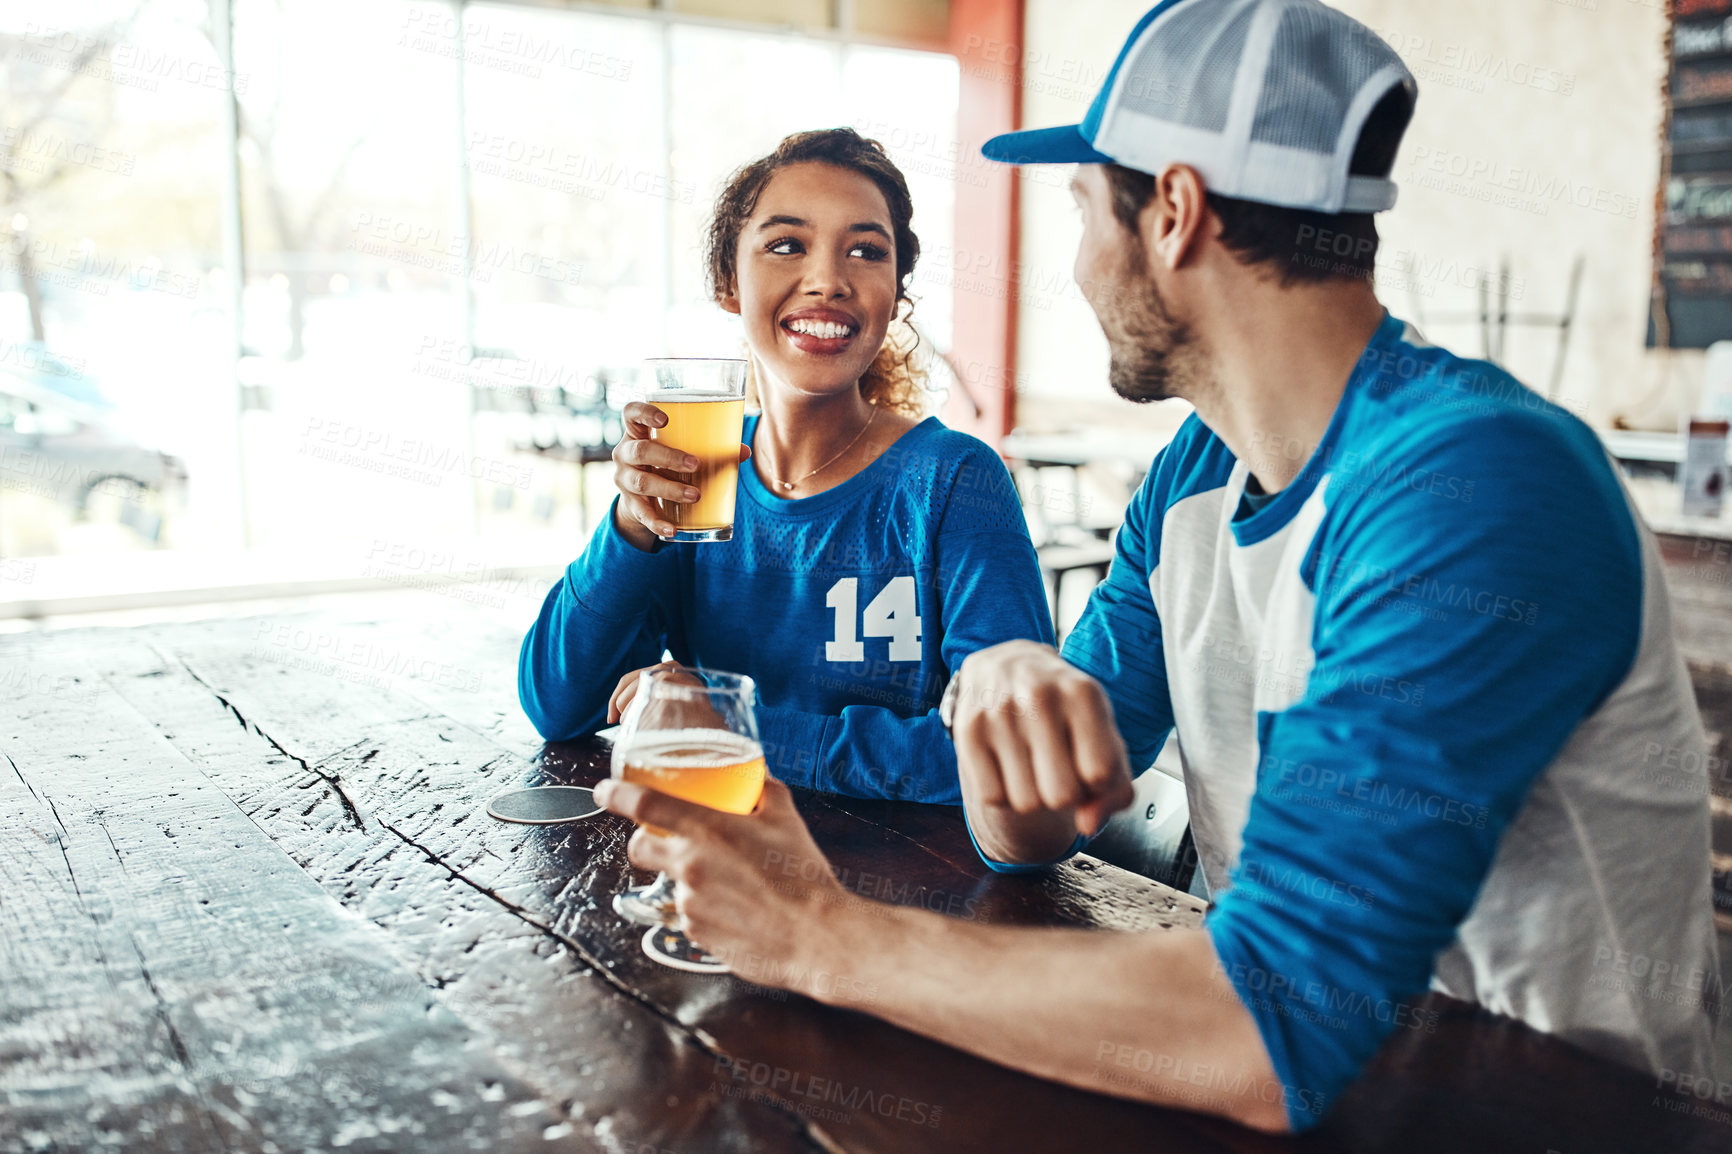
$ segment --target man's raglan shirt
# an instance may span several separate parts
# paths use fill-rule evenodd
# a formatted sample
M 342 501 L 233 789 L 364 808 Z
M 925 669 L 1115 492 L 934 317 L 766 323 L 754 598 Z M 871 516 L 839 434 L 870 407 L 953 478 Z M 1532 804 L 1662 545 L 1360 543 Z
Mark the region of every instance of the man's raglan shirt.
M 621 676 L 660 660 L 665 649 L 682 662 L 749 674 L 758 683 L 758 723 L 770 769 L 780 780 L 833 793 L 960 804 L 955 754 L 935 710 L 950 675 L 971 652 L 1011 639 L 1053 640 L 1043 582 L 1015 488 L 1002 462 L 984 443 L 928 417 L 853 478 L 812 497 L 785 501 L 768 492 L 749 464 L 740 469 L 734 538 L 730 543 L 663 544 L 653 553 L 641 552 L 617 534 L 610 511 L 581 555 L 551 590 L 520 651 L 519 694 L 525 711 L 543 737 L 560 741 L 603 726 L 607 701 Z M 743 430 L 749 444 L 757 428 L 754 416 Z
M 1204 923 L 1227 977 L 1258 1024 L 1296 1129 L 1315 1123 L 1393 1029 L 1435 1026 L 1403 1002 L 1432 986 L 1639 1068 L 1709 1073 L 1711 1033 L 1702 1002 L 1718 975 L 1711 911 L 1706 781 L 1675 770 L 1707 761 L 1688 674 L 1675 647 L 1659 557 L 1593 432 L 1495 367 L 1428 346 L 1404 323 L 1387 317 L 1358 363 L 1320 445 L 1260 445 L 1307 463 L 1295 481 L 1258 508 L 1243 500 L 1248 471 L 1194 415 L 1159 457 L 1128 510 L 1112 567 L 1065 646 L 1065 657 L 1105 685 L 1135 765 L 1148 766 L 1176 726 L 1200 864 L 1217 902 Z

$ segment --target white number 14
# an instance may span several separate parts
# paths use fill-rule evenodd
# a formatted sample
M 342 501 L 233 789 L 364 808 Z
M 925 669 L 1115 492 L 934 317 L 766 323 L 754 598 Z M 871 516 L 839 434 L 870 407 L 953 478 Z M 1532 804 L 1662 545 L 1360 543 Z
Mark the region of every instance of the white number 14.
M 916 589 L 913 576 L 900 576 L 893 579 L 866 607 L 862 624 L 864 637 L 891 637 L 888 656 L 891 661 L 918 661 L 922 655 L 920 643 L 921 620 L 917 613 Z M 855 619 L 858 600 L 858 578 L 839 579 L 826 596 L 826 605 L 835 611 L 835 640 L 825 643 L 826 659 L 831 662 L 856 663 L 865 661 L 865 646 L 855 635 Z

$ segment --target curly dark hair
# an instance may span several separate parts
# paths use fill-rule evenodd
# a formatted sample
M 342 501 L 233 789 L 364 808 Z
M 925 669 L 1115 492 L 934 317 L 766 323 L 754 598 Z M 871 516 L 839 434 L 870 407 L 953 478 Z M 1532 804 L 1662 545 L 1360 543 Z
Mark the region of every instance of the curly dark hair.
M 869 401 L 908 416 L 920 417 L 927 407 L 924 374 L 911 360 L 918 341 L 911 324 L 903 323 L 899 335 L 895 321 L 910 322 L 914 303 L 908 292 L 908 281 L 920 253 L 919 241 L 911 226 L 913 207 L 906 180 L 880 144 L 846 127 L 802 132 L 787 136 L 771 153 L 734 171 L 717 199 L 707 228 L 705 250 L 707 281 L 713 299 L 720 301 L 736 289 L 738 240 L 770 178 L 780 169 L 803 163 L 821 163 L 861 174 L 871 180 L 884 196 L 891 218 L 897 282 L 896 312 L 885 342 L 860 382 L 861 394 Z

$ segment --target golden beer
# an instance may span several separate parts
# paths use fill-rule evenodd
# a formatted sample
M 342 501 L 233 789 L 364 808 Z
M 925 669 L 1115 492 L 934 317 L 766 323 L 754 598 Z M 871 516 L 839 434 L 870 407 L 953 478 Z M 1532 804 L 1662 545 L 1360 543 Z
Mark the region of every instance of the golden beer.
M 744 397 L 722 399 L 672 391 L 653 393 L 646 399 L 667 415 L 667 426 L 652 430 L 652 438 L 698 458 L 699 466 L 693 473 L 659 469 L 656 473 L 699 489 L 700 497 L 696 503 L 661 502 L 665 518 L 678 529 L 675 540 L 729 540 L 734 520 L 739 451 L 744 411 Z
M 693 728 L 642 731 L 634 735 L 620 755 L 624 764 L 621 779 L 713 809 L 734 814 L 750 814 L 760 798 L 767 771 L 761 745 L 750 738 L 723 729 Z

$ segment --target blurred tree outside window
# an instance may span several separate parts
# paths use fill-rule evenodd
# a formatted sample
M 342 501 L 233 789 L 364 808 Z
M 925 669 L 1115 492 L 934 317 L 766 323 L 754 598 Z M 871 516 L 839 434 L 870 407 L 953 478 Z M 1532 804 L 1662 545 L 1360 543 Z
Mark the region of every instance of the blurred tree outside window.
M 220 412 L 229 374 L 219 286 L 220 211 L 214 175 L 223 152 L 218 125 L 230 77 L 210 45 L 203 3 L 169 0 L 76 4 L 13 0 L 0 9 L 0 399 L 0 557 L 200 545 L 224 534 L 225 498 L 196 479 L 220 472 L 220 456 L 205 451 L 213 438 L 234 439 Z

